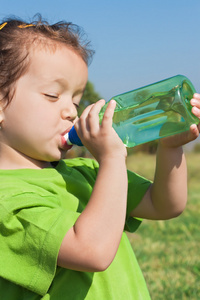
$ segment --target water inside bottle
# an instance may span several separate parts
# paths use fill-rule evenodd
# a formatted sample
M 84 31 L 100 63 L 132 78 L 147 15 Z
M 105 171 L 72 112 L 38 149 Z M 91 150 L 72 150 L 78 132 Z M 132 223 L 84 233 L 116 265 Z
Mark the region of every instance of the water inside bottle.
M 120 95 L 112 98 L 116 100 L 117 104 L 113 118 L 113 127 L 116 131 L 123 142 L 128 147 L 133 147 L 140 144 L 179 133 L 188 130 L 191 124 L 198 123 L 197 119 L 192 115 L 190 101 L 194 92 L 186 82 L 180 86 L 176 86 L 169 92 L 162 91 L 152 94 L 152 91 L 147 89 L 140 94 L 140 90 L 134 95 L 134 99 L 130 99 L 130 94 L 127 98 L 132 105 L 126 108 L 122 107 L 124 99 L 120 99 Z M 103 114 L 102 111 L 100 118 L 102 118 Z

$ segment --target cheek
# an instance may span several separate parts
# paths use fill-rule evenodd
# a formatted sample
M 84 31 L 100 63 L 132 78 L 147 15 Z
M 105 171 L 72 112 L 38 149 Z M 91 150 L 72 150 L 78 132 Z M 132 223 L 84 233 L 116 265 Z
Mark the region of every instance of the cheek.
M 42 136 L 47 138 L 52 136 L 57 128 L 59 123 L 58 117 L 57 119 L 55 115 L 55 114 L 45 112 L 45 110 L 42 110 L 39 106 L 37 110 L 38 111 L 32 111 L 30 110 L 26 112 L 22 110 L 18 113 L 11 113 L 7 114 L 3 124 L 5 134 L 12 135 L 13 137 L 20 134 L 23 136 L 25 135 L 36 136 L 39 138 L 38 139 Z
M 39 139 L 42 135 L 45 138 L 52 137 L 53 133 L 54 135 L 58 129 L 60 123 L 59 108 L 52 103 L 46 101 L 42 98 L 38 98 L 34 96 L 25 97 L 26 100 L 18 95 L 18 97 L 12 101 L 5 111 L 4 118 L 4 123 L 5 133 L 13 136 L 17 134 L 22 134 L 38 136 Z
M 49 127 L 47 126 L 53 127 L 58 125 L 61 119 L 61 118 L 56 108 L 52 109 L 47 109 L 43 108 L 37 112 L 36 113 L 33 117 L 33 120 L 38 121 L 42 127 Z

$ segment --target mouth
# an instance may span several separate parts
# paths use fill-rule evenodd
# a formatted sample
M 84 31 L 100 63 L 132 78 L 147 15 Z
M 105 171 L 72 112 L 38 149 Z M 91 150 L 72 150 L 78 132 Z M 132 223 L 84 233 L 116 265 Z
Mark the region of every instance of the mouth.
M 70 128 L 64 131 L 61 135 L 61 148 L 64 150 L 69 150 L 74 146 L 72 145 L 68 145 L 65 137 L 68 132 L 70 131 L 71 127 Z

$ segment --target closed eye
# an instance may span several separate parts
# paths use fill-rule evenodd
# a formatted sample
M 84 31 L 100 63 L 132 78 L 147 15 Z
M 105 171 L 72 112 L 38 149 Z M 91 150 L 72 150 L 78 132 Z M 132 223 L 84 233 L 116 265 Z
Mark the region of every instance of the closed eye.
M 58 96 L 49 94 L 44 94 L 44 96 L 57 100 L 56 99 L 60 98 Z
M 79 109 L 80 107 L 78 104 L 74 103 L 73 103 L 76 108 Z

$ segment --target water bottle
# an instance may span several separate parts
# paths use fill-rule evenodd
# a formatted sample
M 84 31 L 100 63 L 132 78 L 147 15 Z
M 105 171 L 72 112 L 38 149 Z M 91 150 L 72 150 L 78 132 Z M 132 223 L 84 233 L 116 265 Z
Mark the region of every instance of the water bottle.
M 113 127 L 123 142 L 127 147 L 131 147 L 151 141 L 183 132 L 188 130 L 191 124 L 199 124 L 199 119 L 192 114 L 191 109 L 190 101 L 196 90 L 188 78 L 182 75 L 177 75 L 170 78 L 142 87 L 113 97 L 116 102 L 116 106 L 113 118 Z M 82 144 L 74 128 L 74 126 L 69 133 L 65 135 L 65 137 L 67 144 L 76 144 L 81 146 Z M 100 123 L 109 101 L 104 106 L 99 115 Z

